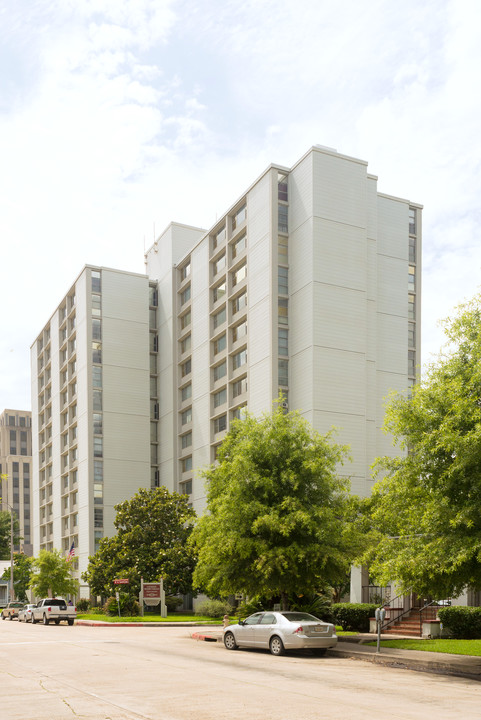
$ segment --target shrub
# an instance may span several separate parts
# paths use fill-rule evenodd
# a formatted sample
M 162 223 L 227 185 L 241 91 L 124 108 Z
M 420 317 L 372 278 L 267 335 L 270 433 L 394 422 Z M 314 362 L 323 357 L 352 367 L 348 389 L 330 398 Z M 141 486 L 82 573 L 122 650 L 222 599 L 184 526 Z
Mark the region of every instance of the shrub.
M 195 614 L 216 618 L 220 618 L 226 614 L 231 614 L 233 610 L 232 606 L 228 602 L 220 600 L 205 600 L 198 604 L 195 610 Z
M 165 602 L 168 612 L 175 612 L 179 606 L 183 604 L 183 599 L 179 597 L 171 596 L 166 596 L 165 598 Z
M 325 621 L 332 622 L 332 616 L 331 607 L 327 597 L 319 593 L 299 597 L 295 597 L 289 604 L 289 609 L 292 610 L 306 612 L 311 614 Z
M 77 600 L 76 605 L 77 611 L 82 612 L 87 612 L 90 608 L 90 600 L 87 598 L 81 598 Z
M 119 599 L 120 609 L 121 616 L 136 616 L 140 615 L 140 604 L 134 599 L 127 595 L 121 595 Z M 103 609 L 105 614 L 113 616 L 118 615 L 119 610 L 117 601 L 115 597 L 109 597 L 106 602 Z
M 378 606 L 374 604 L 361 603 L 357 604 L 353 603 L 338 603 L 331 606 L 332 617 L 335 624 L 341 625 L 344 631 L 369 632 L 369 619 L 375 615 L 375 611 Z
M 438 616 L 442 623 L 450 632 L 455 637 L 461 639 L 470 639 L 481 638 L 481 607 L 450 606 L 438 609 Z

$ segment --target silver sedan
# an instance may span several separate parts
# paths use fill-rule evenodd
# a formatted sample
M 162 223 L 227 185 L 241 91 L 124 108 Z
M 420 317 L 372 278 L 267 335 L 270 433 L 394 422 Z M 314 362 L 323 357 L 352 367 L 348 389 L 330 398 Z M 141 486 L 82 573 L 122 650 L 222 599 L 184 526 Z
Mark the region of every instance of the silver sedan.
M 227 649 L 232 650 L 242 647 L 262 648 L 269 649 L 273 655 L 282 655 L 287 650 L 300 650 L 307 649 L 311 650 L 317 655 L 324 655 L 327 649 L 335 646 L 337 642 L 334 625 L 320 620 L 309 613 L 293 611 L 283 612 L 258 612 L 241 621 L 237 624 L 226 627 L 224 631 L 224 644 Z
M 23 608 L 19 610 L 18 617 L 18 621 L 20 622 L 25 621 L 23 622 L 28 622 L 32 620 L 32 609 L 36 606 L 33 604 L 26 604 Z

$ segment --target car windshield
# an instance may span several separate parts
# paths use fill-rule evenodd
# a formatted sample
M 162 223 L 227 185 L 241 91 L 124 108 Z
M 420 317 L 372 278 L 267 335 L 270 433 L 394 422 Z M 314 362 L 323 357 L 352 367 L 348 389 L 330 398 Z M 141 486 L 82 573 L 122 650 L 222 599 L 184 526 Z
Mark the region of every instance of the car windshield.
M 320 622 L 319 618 L 316 617 L 308 613 L 302 612 L 295 612 L 283 612 L 281 613 L 288 621 L 293 622 Z

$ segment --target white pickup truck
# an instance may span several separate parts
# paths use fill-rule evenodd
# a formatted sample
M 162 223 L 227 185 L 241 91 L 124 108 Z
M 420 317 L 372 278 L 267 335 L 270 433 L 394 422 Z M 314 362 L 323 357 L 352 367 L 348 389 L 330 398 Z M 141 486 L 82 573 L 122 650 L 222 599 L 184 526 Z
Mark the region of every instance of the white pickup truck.
M 41 622 L 47 626 L 51 621 L 58 625 L 62 621 L 67 621 L 69 625 L 73 625 L 76 617 L 76 608 L 73 606 L 69 606 L 63 598 L 47 598 L 39 601 L 36 606 L 32 610 L 32 623 Z

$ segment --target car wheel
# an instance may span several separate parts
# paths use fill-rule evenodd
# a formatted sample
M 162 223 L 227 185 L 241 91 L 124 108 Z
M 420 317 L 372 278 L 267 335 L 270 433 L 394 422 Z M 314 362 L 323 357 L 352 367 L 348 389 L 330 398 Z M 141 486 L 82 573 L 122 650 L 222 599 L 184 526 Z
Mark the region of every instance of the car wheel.
M 11 613 L 9 616 L 9 620 L 12 621 L 13 619 L 13 617 Z
M 31 619 L 32 624 L 36 624 L 37 621 L 36 620 L 33 615 L 33 613 Z
M 43 624 L 45 625 L 49 625 L 49 621 L 50 622 L 46 615 L 44 613 L 43 618 Z
M 235 637 L 232 632 L 227 632 L 224 636 L 224 643 L 225 647 L 229 650 L 234 650 L 238 649 L 238 646 L 236 642 Z
M 283 655 L 285 652 L 284 646 L 281 639 L 277 636 L 273 636 L 270 641 L 269 646 L 270 651 L 272 655 L 278 656 Z
M 313 648 L 312 651 L 314 655 L 318 657 L 322 657 L 326 655 L 327 649 L 325 648 Z
M 74 624 L 74 620 L 73 618 L 69 618 L 68 621 L 68 625 L 71 626 Z
M 55 622 L 56 625 L 59 625 L 60 621 L 59 619 L 56 619 Z

